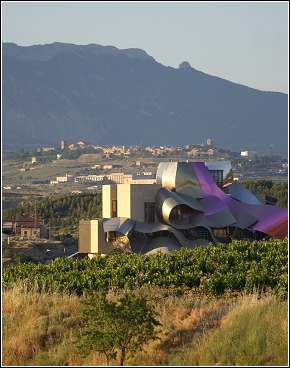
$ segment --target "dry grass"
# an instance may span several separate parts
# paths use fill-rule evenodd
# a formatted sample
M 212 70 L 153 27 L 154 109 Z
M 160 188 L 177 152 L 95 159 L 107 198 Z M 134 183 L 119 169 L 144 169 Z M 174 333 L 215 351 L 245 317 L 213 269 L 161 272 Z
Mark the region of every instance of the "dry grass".
M 2 293 L 2 325 L 2 363 L 5 365 L 26 365 L 32 363 L 37 356 L 42 352 L 44 339 L 49 346 L 49 337 L 48 329 L 40 328 L 39 323 L 42 317 L 53 315 L 53 312 L 60 308 L 68 313 L 73 317 L 79 317 L 79 303 L 76 297 L 53 294 L 43 294 L 27 292 L 18 286 L 13 289 Z M 72 335 L 72 328 L 62 328 L 61 334 L 64 339 L 69 339 Z M 53 324 L 50 331 L 51 335 L 56 334 L 52 329 Z
M 170 365 L 179 365 L 212 366 L 216 365 L 227 366 L 288 366 L 288 306 L 286 301 L 282 302 L 269 295 L 261 298 L 256 294 L 244 296 L 219 319 L 219 327 L 212 330 L 204 330 L 203 333 L 193 337 L 191 343 L 183 350 L 178 349 L 170 355 L 167 361 Z
M 150 295 L 156 298 L 154 302 L 162 327 L 159 340 L 153 341 L 144 346 L 144 351 L 136 354 L 135 359 L 130 359 L 124 364 L 137 366 L 180 365 L 248 365 L 246 359 L 251 363 L 257 362 L 261 365 L 287 365 L 287 355 L 288 337 L 287 301 L 280 302 L 270 296 L 261 298 L 256 295 L 236 295 L 232 297 L 215 297 L 189 290 L 185 294 L 177 296 L 173 290 L 162 288 L 140 288 L 134 292 L 140 295 Z M 104 357 L 94 352 L 84 359 L 77 351 L 74 341 L 80 315 L 80 306 L 78 297 L 51 293 L 42 294 L 31 292 L 27 293 L 25 288 L 16 287 L 2 293 L 3 326 L 2 331 L 2 364 L 6 366 L 45 365 L 56 366 L 106 366 Z M 109 297 L 113 299 L 119 296 L 121 292 L 111 291 Z M 246 351 L 246 356 L 233 349 L 233 343 L 242 351 Z M 111 361 L 111 365 L 117 364 L 117 360 Z M 264 349 L 259 350 L 260 344 Z
M 98 153 L 100 154 L 83 154 L 78 158 L 75 160 L 76 162 L 85 163 L 91 163 L 91 164 L 95 163 L 99 163 L 102 157 L 102 154 Z M 66 160 L 67 163 L 71 163 L 71 160 Z

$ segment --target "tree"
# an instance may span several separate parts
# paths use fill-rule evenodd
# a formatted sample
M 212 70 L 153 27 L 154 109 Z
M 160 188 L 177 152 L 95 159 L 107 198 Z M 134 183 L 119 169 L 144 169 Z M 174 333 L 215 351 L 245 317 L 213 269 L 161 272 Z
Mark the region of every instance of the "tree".
M 118 351 L 120 358 L 120 366 L 123 366 L 126 358 L 132 357 L 137 350 L 142 350 L 142 346 L 150 340 L 154 340 L 158 339 L 155 327 L 162 325 L 154 318 L 159 315 L 154 309 L 153 305 L 149 303 L 149 299 L 145 297 L 136 297 L 133 293 L 128 291 L 115 302 L 109 300 L 106 291 L 101 291 L 95 294 L 91 294 L 87 299 L 80 300 L 83 306 L 83 326 L 78 335 L 78 349 L 82 352 L 83 356 L 87 356 L 93 350 L 106 355 L 107 366 L 110 359 L 116 359 Z

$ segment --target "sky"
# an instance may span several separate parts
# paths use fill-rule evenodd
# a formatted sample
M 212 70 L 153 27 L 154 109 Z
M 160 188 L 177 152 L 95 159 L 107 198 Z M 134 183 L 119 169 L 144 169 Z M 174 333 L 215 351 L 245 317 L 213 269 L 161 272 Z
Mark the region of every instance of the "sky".
M 50 44 L 55 42 L 70 43 L 78 45 L 97 44 L 105 46 L 110 45 L 119 49 L 136 48 L 142 49 L 162 65 L 177 68 L 184 60 L 197 70 L 236 83 L 264 91 L 274 91 L 288 94 L 289 86 L 289 1 L 257 2 L 150 2 L 84 2 L 25 2 L 1 1 L 1 28 L 2 42 L 12 42 L 20 46 L 29 46 L 39 44 Z

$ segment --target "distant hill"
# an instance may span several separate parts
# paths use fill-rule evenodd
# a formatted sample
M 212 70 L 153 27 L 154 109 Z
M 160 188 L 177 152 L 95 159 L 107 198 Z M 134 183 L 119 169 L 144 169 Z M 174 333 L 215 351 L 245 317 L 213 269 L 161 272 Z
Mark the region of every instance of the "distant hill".
M 118 145 L 170 145 L 183 147 L 187 144 L 205 143 L 208 138 L 212 139 L 214 147 L 236 151 L 255 150 L 259 155 L 269 153 L 271 144 L 273 154 L 288 158 L 288 94 L 261 91 L 206 74 L 193 68 L 186 62 L 181 62 L 179 68 L 166 67 L 156 61 L 144 51 L 139 49 L 120 50 L 112 46 L 91 45 L 79 45 L 59 43 L 22 47 L 12 43 L 2 43 L 2 130 L 3 154 L 25 147 L 53 146 L 60 147 L 60 140 L 66 140 L 70 143 L 76 143 L 81 140 L 92 144 L 107 145 L 113 144 Z

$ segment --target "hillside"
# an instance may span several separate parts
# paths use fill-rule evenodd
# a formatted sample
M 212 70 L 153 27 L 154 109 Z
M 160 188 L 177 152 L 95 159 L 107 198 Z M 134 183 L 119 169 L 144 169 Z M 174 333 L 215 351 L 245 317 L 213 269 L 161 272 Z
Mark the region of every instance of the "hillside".
M 190 292 L 186 295 L 178 296 L 171 290 L 150 287 L 145 289 L 159 299 L 155 309 L 159 312 L 162 326 L 161 340 L 149 342 L 144 348 L 144 352 L 135 354 L 126 364 L 136 366 L 287 366 L 288 346 L 287 321 L 288 301 L 280 301 L 270 296 L 261 298 L 256 295 L 245 295 L 237 293 L 231 297 L 215 298 L 207 294 Z M 4 366 L 106 366 L 106 357 L 93 351 L 84 359 L 76 349 L 75 336 L 79 328 L 80 316 L 80 303 L 78 297 L 51 293 L 23 292 L 20 287 L 3 292 L 2 301 L 3 310 L 2 349 L 2 362 Z M 111 366 L 117 366 L 119 361 L 110 361 Z
M 287 334 L 288 318 L 288 238 L 283 240 L 255 241 L 235 241 L 230 244 L 220 244 L 192 249 L 184 249 L 178 252 L 143 255 L 113 251 L 104 256 L 90 259 L 57 259 L 47 265 L 26 263 L 2 269 L 3 285 L 3 344 L 2 357 L 4 365 L 95 366 L 104 365 L 104 356 L 98 354 L 91 347 L 88 358 L 84 358 L 77 349 L 76 335 L 81 326 L 82 300 L 101 291 L 105 291 L 109 300 L 115 300 L 125 293 L 132 293 L 138 296 L 146 296 L 158 314 L 158 318 L 161 323 L 160 339 L 145 345 L 144 352 L 136 353 L 126 361 L 126 365 L 144 366 L 287 366 L 288 340 Z M 118 366 L 118 360 L 110 359 L 110 365 Z M 99 322 L 92 319 L 92 326 Z
M 42 146 L 60 146 L 60 141 L 64 139 L 71 143 L 75 143 L 81 140 L 100 145 L 136 145 L 142 143 L 148 145 L 184 146 L 190 143 L 199 144 L 211 138 L 215 147 L 233 151 L 254 150 L 260 154 L 269 153 L 272 144 L 274 153 L 287 158 L 288 152 L 287 136 L 288 126 L 288 95 L 281 93 L 260 91 L 208 75 L 181 61 L 181 68 L 166 67 L 156 61 L 144 51 L 139 49 L 119 50 L 113 46 L 61 44 L 57 43 L 24 47 L 9 43 L 2 43 L 2 116 L 3 154 L 22 148 L 21 142 L 32 148 Z

